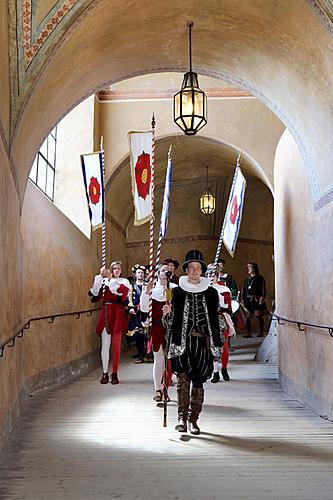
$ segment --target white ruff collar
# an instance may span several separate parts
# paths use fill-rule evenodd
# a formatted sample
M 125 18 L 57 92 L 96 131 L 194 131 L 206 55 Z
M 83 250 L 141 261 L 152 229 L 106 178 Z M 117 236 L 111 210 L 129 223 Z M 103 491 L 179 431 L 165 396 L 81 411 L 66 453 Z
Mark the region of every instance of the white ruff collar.
M 210 285 L 210 282 L 208 278 L 202 277 L 200 278 L 200 282 L 197 284 L 193 284 L 188 281 L 188 277 L 187 275 L 185 276 L 181 276 L 179 280 L 179 285 L 184 291 L 194 293 L 198 293 L 207 290 Z

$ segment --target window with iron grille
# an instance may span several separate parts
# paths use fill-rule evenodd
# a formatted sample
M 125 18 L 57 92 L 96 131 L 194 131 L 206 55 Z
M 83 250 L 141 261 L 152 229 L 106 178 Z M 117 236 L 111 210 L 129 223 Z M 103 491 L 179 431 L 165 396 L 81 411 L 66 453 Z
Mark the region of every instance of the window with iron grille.
M 53 201 L 54 199 L 54 188 L 55 176 L 56 156 L 57 134 L 57 127 L 55 127 L 47 137 L 41 147 L 33 163 L 29 177 L 32 182 L 42 191 L 44 192 L 47 197 Z

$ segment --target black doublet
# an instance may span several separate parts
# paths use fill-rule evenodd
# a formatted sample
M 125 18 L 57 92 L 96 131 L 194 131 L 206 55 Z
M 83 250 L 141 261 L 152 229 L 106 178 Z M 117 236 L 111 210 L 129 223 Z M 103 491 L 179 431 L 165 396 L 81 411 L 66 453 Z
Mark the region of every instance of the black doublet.
M 186 291 L 179 287 L 173 289 L 173 315 L 169 329 L 169 350 L 168 355 L 171 359 L 172 371 L 175 373 L 186 373 L 192 378 L 200 379 L 204 382 L 211 376 L 213 369 L 213 359 L 221 356 L 221 349 L 224 339 L 223 333 L 225 328 L 225 324 L 223 318 L 218 315 L 219 302 L 218 293 L 214 288 L 210 287 L 203 291 L 193 293 Z M 201 333 L 203 337 L 190 335 L 192 332 Z

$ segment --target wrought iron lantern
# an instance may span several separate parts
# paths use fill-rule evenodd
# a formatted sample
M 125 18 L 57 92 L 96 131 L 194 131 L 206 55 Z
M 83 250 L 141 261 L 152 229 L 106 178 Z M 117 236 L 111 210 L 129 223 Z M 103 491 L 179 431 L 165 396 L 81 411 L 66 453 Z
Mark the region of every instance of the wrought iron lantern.
M 206 215 L 210 215 L 215 212 L 216 200 L 209 186 L 208 185 L 208 166 L 206 167 L 207 171 L 207 175 L 206 186 L 203 194 L 200 198 L 200 209 L 202 213 Z
M 183 130 L 186 135 L 194 135 L 203 127 L 207 124 L 207 99 L 205 93 L 199 88 L 198 75 L 192 71 L 192 32 L 193 22 L 188 22 L 187 25 L 189 28 L 189 51 L 190 65 L 189 72 L 185 73 L 180 91 L 174 95 L 174 122 Z

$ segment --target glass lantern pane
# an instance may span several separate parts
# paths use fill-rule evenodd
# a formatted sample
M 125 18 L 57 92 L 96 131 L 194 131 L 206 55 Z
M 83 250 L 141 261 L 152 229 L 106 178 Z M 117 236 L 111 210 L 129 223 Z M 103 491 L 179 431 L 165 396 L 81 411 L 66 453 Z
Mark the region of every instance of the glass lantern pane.
M 184 121 L 186 128 L 187 129 L 191 129 L 192 127 L 192 117 L 190 116 L 186 117 L 184 117 Z
M 194 104 L 195 110 L 195 114 L 201 116 L 203 116 L 204 110 L 204 103 L 203 105 L 204 98 L 203 100 L 204 94 L 200 92 L 195 92 L 195 99 L 194 97 L 195 106 Z
M 180 115 L 180 95 L 179 93 L 174 96 L 174 118 L 177 119 Z
M 182 115 L 185 116 L 192 116 L 194 111 L 193 103 L 192 98 L 192 91 L 185 91 L 187 92 L 182 92 Z
M 197 129 L 198 125 L 199 126 L 202 119 L 201 117 L 194 117 L 194 123 L 193 128 Z

